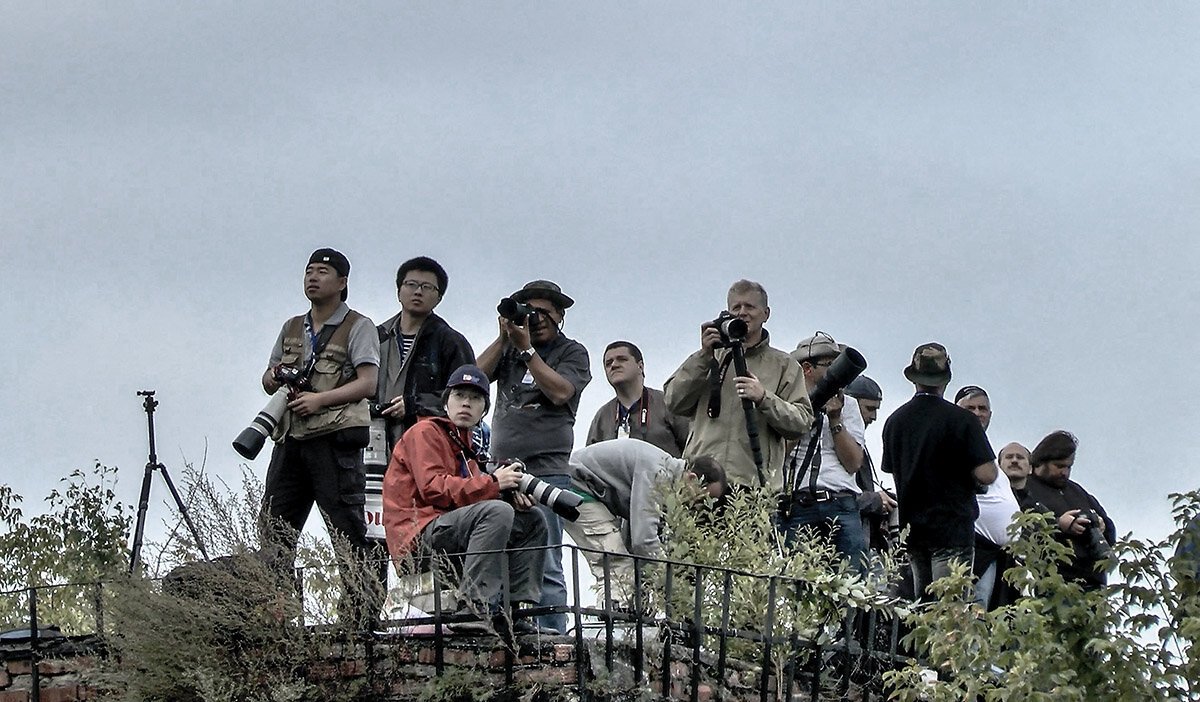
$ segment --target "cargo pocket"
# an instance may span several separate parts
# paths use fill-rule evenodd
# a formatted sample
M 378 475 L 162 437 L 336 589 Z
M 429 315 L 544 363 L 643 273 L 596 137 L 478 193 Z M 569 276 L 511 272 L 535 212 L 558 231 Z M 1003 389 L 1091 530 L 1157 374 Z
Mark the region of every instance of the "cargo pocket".
M 361 450 L 343 447 L 336 447 L 335 452 L 338 464 L 338 482 L 340 498 L 344 504 L 362 506 L 365 502 L 365 470 L 361 462 Z

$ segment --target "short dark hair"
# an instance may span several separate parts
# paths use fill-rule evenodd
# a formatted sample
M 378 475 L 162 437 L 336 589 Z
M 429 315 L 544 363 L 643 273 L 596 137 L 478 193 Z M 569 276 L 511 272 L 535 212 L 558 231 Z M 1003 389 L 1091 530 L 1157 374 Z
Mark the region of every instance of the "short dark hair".
M 635 360 L 640 363 L 643 362 L 643 354 L 637 346 L 631 342 L 620 340 L 611 342 L 607 345 L 602 356 L 607 354 L 607 352 L 614 349 L 623 347 L 628 348 L 630 353 Z
M 724 469 L 716 460 L 708 456 L 699 456 L 687 465 L 687 470 L 695 474 L 705 485 L 716 484 L 721 485 L 721 492 L 722 498 L 729 493 L 729 486 Z
M 1075 454 L 1078 446 L 1078 440 L 1073 434 L 1064 430 L 1057 430 L 1043 438 L 1037 445 L 1031 454 L 1030 461 L 1032 466 L 1036 467 L 1051 461 L 1065 460 Z
M 433 273 L 437 279 L 440 297 L 444 297 L 448 284 L 448 275 L 442 266 L 434 259 L 424 256 L 419 256 L 405 261 L 398 269 L 396 277 L 396 284 L 398 292 L 408 273 L 415 270 Z

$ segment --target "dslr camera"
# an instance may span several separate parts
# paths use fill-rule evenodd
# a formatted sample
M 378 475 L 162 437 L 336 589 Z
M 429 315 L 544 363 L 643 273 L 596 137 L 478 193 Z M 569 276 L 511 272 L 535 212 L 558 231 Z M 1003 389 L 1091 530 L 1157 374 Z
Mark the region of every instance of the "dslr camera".
M 537 323 L 539 314 L 537 309 L 525 303 L 517 301 L 510 297 L 504 297 L 497 306 L 497 311 L 499 315 L 515 324 L 522 326 L 529 326 Z
M 1080 537 L 1082 541 L 1081 554 L 1091 560 L 1097 561 L 1107 559 L 1112 551 L 1101 527 L 1101 521 L 1094 510 L 1081 510 L 1078 514 L 1079 518 L 1089 520 L 1089 525 Z
M 499 462 L 487 461 L 489 473 L 502 466 L 514 466 L 523 472 L 517 487 L 510 492 L 519 492 L 528 495 L 541 504 L 549 508 L 560 517 L 572 522 L 576 521 L 579 516 L 578 506 L 582 503 L 582 498 L 574 492 L 558 488 L 529 474 L 524 472 L 525 465 L 519 461 L 503 461 Z M 507 498 L 507 493 L 501 496 Z
M 271 398 L 266 405 L 232 443 L 234 449 L 244 458 L 252 460 L 258 455 L 268 438 L 282 419 L 289 403 L 299 393 L 313 390 L 310 380 L 311 376 L 311 367 L 303 369 L 288 365 L 278 364 L 273 369 L 273 377 L 281 386 Z
M 720 335 L 720 347 L 730 347 L 743 342 L 748 334 L 748 325 L 741 319 L 727 311 L 722 311 L 717 318 L 702 326 L 716 328 Z

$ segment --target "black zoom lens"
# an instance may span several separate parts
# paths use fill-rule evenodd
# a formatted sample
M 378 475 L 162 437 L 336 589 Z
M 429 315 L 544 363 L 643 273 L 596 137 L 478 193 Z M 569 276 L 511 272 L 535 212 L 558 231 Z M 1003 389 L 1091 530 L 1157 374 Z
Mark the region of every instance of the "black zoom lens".
M 501 300 L 497 307 L 497 312 L 504 318 L 518 325 L 524 325 L 530 314 L 534 312 L 534 308 L 524 303 L 515 300 L 507 296 Z
M 578 506 L 583 502 L 580 496 L 572 492 L 558 488 L 529 474 L 523 474 L 516 489 L 532 497 L 541 504 L 549 508 L 559 516 L 572 522 L 576 521 L 579 516 Z

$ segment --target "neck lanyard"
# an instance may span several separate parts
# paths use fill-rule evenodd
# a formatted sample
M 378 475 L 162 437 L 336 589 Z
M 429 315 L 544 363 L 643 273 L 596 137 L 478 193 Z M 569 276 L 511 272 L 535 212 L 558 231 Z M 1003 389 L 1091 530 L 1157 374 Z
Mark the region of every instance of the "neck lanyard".
M 618 398 L 615 409 L 616 417 L 616 425 L 629 425 L 629 416 L 632 412 L 634 407 L 640 406 L 640 422 L 641 426 L 646 426 L 648 421 L 648 390 L 643 386 L 642 397 L 631 404 L 629 408 L 624 408 Z

